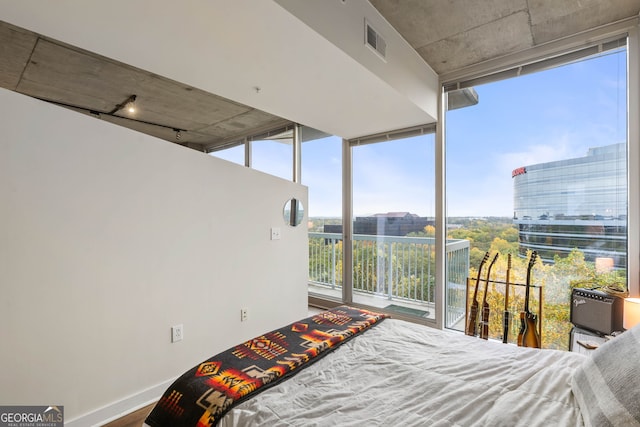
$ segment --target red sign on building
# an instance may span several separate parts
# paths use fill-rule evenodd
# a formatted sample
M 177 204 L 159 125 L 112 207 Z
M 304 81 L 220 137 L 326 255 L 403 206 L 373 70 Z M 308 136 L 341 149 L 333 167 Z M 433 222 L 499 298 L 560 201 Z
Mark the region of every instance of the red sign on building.
M 521 175 L 526 173 L 526 167 L 519 167 L 521 168 L 517 168 L 512 171 L 512 178 L 516 176 Z

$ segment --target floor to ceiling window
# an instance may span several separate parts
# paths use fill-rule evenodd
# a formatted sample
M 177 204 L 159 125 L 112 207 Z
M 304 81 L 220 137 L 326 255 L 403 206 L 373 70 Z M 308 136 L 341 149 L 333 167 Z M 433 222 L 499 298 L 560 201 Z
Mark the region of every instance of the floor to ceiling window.
M 637 203 L 627 187 L 637 161 L 626 155 L 635 148 L 628 143 L 627 122 L 627 39 L 618 37 L 595 47 L 586 54 L 572 52 L 570 58 L 554 57 L 553 62 L 532 63 L 501 71 L 500 76 L 484 74 L 444 85 L 451 102 L 445 115 L 445 184 L 446 236 L 441 249 L 436 242 L 441 238 L 438 191 L 435 125 L 426 125 L 347 141 L 301 126 L 302 183 L 309 188 L 308 212 L 309 244 L 309 294 L 333 303 L 351 303 L 383 309 L 397 315 L 461 331 L 465 330 L 468 281 L 472 292 L 479 282 L 477 299 L 486 297 L 491 309 L 490 336 L 500 340 L 504 334 L 504 312 L 508 312 L 512 320 L 506 332 L 510 342 L 514 342 L 519 328 L 518 315 L 523 309 L 528 262 L 534 250 L 539 257 L 532 269 L 530 308 L 539 315 L 543 347 L 566 348 L 568 343 L 570 291 L 576 287 L 626 287 L 629 268 L 630 227 L 638 227 L 629 217 L 630 203 Z M 294 167 L 293 125 L 250 140 L 249 166 L 291 180 Z M 245 159 L 244 143 L 220 155 L 242 164 Z M 479 275 L 478 268 L 485 254 L 498 255 L 489 275 L 489 261 Z M 451 101 L 462 93 L 464 109 Z M 444 262 L 444 272 L 438 271 L 440 252 Z
M 505 333 L 503 318 L 505 310 L 516 320 L 523 309 L 526 271 L 533 250 L 539 257 L 532 270 L 530 306 L 540 317 L 543 347 L 566 348 L 568 343 L 570 295 L 573 287 L 626 287 L 628 195 L 627 178 L 627 58 L 625 38 L 599 46 L 601 53 L 582 57 L 552 68 L 541 66 L 544 70 L 528 73 L 526 67 L 516 70 L 518 77 L 472 84 L 479 100 L 476 105 L 449 111 L 446 115 L 446 176 L 447 232 L 449 238 L 467 239 L 470 243 L 470 289 L 474 290 L 484 253 L 500 254 L 488 277 L 488 262 L 480 276 L 477 298 L 484 299 L 486 293 L 491 309 L 490 336 L 499 339 Z M 507 331 L 510 341 L 515 340 L 519 323 L 514 321 Z M 510 258 L 510 297 L 505 305 L 506 278 Z M 464 321 L 450 327 L 464 331 Z
M 430 319 L 435 319 L 435 210 L 434 133 L 423 135 L 352 146 L 353 237 L 352 244 L 352 300 L 357 303 L 382 308 L 405 315 Z
M 341 301 L 342 297 L 343 275 L 342 192 L 342 139 L 335 136 L 328 136 L 312 139 L 313 130 L 302 126 L 301 135 L 303 141 L 302 148 L 302 183 L 308 187 L 309 266 L 309 293 L 318 297 Z
M 433 124 L 392 133 L 347 141 L 331 136 L 302 143 L 302 183 L 309 187 L 309 290 L 311 297 L 341 303 L 346 302 L 385 310 L 399 317 L 406 317 L 427 322 L 436 319 L 435 246 L 435 137 Z M 448 252 L 462 254 L 458 260 L 464 265 L 459 271 L 468 270 L 468 242 L 462 241 L 447 247 Z M 351 219 L 350 223 L 343 222 L 343 199 L 348 203 Z M 464 303 L 464 287 L 460 287 L 459 299 Z M 350 196 L 344 198 L 343 185 L 348 185 L 346 194 Z M 462 285 L 465 277 L 460 276 Z M 344 159 L 346 149 L 348 160 Z

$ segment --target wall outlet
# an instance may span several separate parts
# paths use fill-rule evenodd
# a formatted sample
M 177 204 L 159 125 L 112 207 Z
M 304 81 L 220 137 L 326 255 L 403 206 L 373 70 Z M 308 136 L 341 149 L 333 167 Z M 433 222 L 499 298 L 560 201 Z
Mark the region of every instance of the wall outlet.
M 241 316 L 240 317 L 241 321 L 243 322 L 248 320 L 248 309 L 246 308 L 241 308 L 240 313 Z
M 281 229 L 278 227 L 272 227 L 271 230 L 271 240 L 280 240 L 281 236 Z
M 181 323 L 180 325 L 176 325 L 171 327 L 171 342 L 174 343 L 182 340 L 183 338 L 183 326 Z

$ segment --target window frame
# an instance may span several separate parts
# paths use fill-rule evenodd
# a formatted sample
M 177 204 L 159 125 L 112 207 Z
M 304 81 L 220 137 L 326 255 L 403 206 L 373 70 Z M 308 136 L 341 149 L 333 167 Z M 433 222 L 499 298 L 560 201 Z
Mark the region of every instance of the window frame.
M 626 37 L 627 61 L 627 121 L 628 195 L 627 254 L 629 261 L 627 269 L 629 291 L 632 296 L 640 296 L 640 199 L 640 194 L 635 190 L 640 183 L 640 120 L 631 120 L 640 116 L 640 54 L 639 17 L 634 17 L 563 39 L 542 45 L 505 57 L 440 76 L 438 100 L 438 120 L 435 126 L 435 176 L 436 264 L 435 322 L 426 323 L 440 329 L 444 328 L 444 292 L 446 281 L 446 181 L 445 119 L 447 107 L 445 91 L 459 87 L 458 82 L 481 78 L 497 78 L 508 69 L 510 73 L 522 72 L 523 65 L 529 65 L 528 71 L 539 70 L 541 66 L 556 66 L 565 61 L 589 54 L 605 45 Z M 353 217 L 352 200 L 352 147 L 356 145 L 379 140 L 387 134 L 380 134 L 343 141 L 342 158 L 343 223 L 344 243 L 347 248 L 351 247 L 352 225 L 349 219 Z M 310 295 L 310 302 L 323 306 L 329 307 L 344 303 L 352 303 L 352 253 L 344 250 L 343 269 L 344 276 L 342 301 L 325 300 Z M 551 58 L 545 65 L 539 61 Z
M 640 118 L 640 55 L 639 18 L 634 17 L 557 41 L 545 44 L 519 53 L 440 76 L 440 91 L 438 114 L 438 128 L 436 145 L 439 149 L 437 160 L 439 171 L 440 185 L 438 186 L 437 203 L 442 203 L 436 210 L 443 215 L 441 224 L 436 220 L 437 237 L 436 246 L 437 255 L 441 260 L 438 266 L 442 269 L 437 277 L 437 286 L 442 288 L 446 282 L 446 275 L 444 251 L 446 215 L 445 169 L 446 151 L 445 121 L 446 111 L 446 95 L 448 91 L 472 86 L 474 84 L 485 83 L 518 76 L 525 72 L 532 72 L 553 67 L 582 58 L 607 49 L 615 48 L 621 39 L 626 39 L 627 65 L 627 167 L 628 214 L 627 235 L 627 280 L 630 296 L 640 296 L 640 204 L 640 194 L 635 190 L 640 182 L 640 122 L 631 118 Z M 440 317 L 444 316 L 443 310 L 435 310 Z M 443 318 L 438 323 L 443 324 Z

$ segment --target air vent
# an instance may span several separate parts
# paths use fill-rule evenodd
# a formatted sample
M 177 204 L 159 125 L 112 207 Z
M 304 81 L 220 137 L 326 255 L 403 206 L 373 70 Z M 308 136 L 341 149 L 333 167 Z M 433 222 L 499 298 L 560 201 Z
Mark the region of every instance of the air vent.
M 380 55 L 383 59 L 386 58 L 386 42 L 381 36 L 369 23 L 365 21 L 365 44 L 367 45 Z

